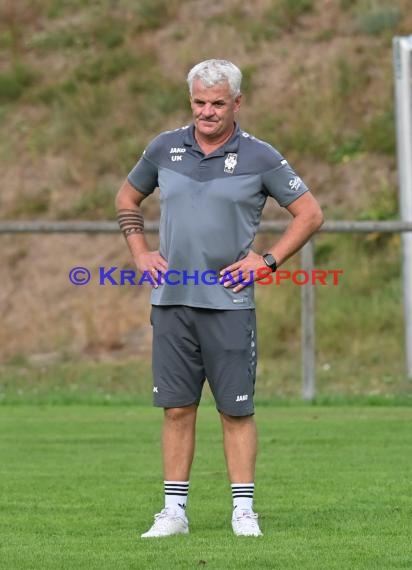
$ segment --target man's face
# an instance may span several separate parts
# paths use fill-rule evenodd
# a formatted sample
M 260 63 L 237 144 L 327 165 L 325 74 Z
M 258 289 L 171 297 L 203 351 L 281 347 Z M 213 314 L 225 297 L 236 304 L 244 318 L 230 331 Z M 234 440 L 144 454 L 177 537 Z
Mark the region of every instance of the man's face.
M 211 141 L 220 139 L 230 134 L 233 129 L 235 114 L 240 109 L 241 94 L 235 99 L 231 96 L 229 84 L 227 82 L 218 84 L 212 87 L 205 87 L 200 80 L 193 81 L 193 93 L 191 97 L 191 104 L 196 130 L 202 137 Z

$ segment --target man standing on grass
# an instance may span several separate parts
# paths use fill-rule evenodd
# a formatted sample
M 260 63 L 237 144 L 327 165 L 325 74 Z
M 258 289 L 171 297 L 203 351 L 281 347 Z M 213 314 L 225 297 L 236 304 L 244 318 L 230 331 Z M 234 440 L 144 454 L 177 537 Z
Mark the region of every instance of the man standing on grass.
M 261 536 L 257 515 L 253 510 L 254 483 L 257 440 L 253 401 L 257 355 L 253 281 L 258 280 L 257 270 L 265 267 L 275 271 L 285 260 L 298 251 L 324 221 L 318 203 L 284 158 L 272 147 L 241 130 L 235 120 L 241 101 L 241 72 L 232 62 L 214 59 L 199 63 L 189 72 L 188 81 L 193 120 L 191 125 L 161 134 L 151 142 L 119 190 L 116 201 L 119 222 L 139 272 L 152 275 L 153 377 L 154 405 L 164 408 L 162 442 L 165 506 L 155 517 L 154 524 L 142 537 L 160 537 L 189 532 L 186 510 L 190 472 L 194 453 L 196 416 L 204 381 L 208 379 L 222 423 L 225 458 L 233 496 L 232 529 L 237 536 Z M 290 212 L 293 218 L 286 231 L 274 245 L 261 255 L 251 249 L 263 207 L 269 195 Z M 158 251 L 150 251 L 145 238 L 141 203 L 156 187 L 160 187 L 160 245 Z

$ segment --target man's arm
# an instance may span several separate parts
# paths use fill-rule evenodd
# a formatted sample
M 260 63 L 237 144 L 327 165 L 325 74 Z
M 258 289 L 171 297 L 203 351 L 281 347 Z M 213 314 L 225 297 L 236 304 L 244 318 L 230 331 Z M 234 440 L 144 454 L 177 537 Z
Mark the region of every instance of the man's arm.
M 132 255 L 134 262 L 141 273 L 151 272 L 153 281 L 157 284 L 158 271 L 164 274 L 167 270 L 167 263 L 161 256 L 158 251 L 150 251 L 144 233 L 144 224 L 143 215 L 140 206 L 146 195 L 133 187 L 126 178 L 118 192 L 115 201 L 118 220 Z
M 292 215 L 293 219 L 278 241 L 268 250 L 273 256 L 279 266 L 298 251 L 322 225 L 324 220 L 322 211 L 317 201 L 310 192 L 307 192 L 293 202 L 286 208 Z
M 293 219 L 285 231 L 280 238 L 267 252 L 272 254 L 276 261 L 278 267 L 282 264 L 302 247 L 321 226 L 324 220 L 322 211 L 317 201 L 310 192 L 307 192 L 289 205 L 286 209 L 292 214 Z M 262 267 L 266 267 L 262 256 L 250 251 L 246 257 L 225 268 L 221 272 L 222 275 L 229 271 L 236 282 L 239 280 L 239 271 L 243 280 L 249 280 L 247 277 L 252 270 L 255 280 L 258 279 L 257 270 Z M 246 285 L 239 284 L 233 290 L 237 292 L 244 288 Z M 231 282 L 227 280 L 224 286 L 230 286 Z

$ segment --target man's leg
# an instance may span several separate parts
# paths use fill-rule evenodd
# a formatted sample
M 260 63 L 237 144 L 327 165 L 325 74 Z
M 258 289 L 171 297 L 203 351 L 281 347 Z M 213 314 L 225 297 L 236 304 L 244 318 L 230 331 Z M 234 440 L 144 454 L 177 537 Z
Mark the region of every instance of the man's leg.
M 164 416 L 162 442 L 163 462 L 164 479 L 167 481 L 188 481 L 194 454 L 195 444 L 195 429 L 197 409 L 197 405 L 177 408 L 166 408 L 164 411 Z
M 222 423 L 223 433 L 224 449 L 229 479 L 232 484 L 249 483 L 253 483 L 254 479 L 257 450 L 257 431 L 254 416 L 231 416 L 221 413 L 220 415 Z
M 189 486 L 190 471 L 193 459 L 195 444 L 195 432 L 197 405 L 191 405 L 186 407 L 164 408 L 164 415 L 162 441 L 162 448 L 164 479 L 165 503 L 164 509 L 155 516 L 155 522 L 148 532 L 143 534 L 142 538 L 153 538 L 178 534 L 186 534 L 188 530 L 188 523 L 185 512 Z
M 258 516 L 253 510 L 254 479 L 257 450 L 257 431 L 254 416 L 231 416 L 220 412 L 223 431 L 224 449 L 228 474 L 231 483 L 233 502 L 232 529 L 237 536 L 262 536 L 257 520 Z
M 224 448 L 228 473 L 231 484 L 234 510 L 232 518 L 232 526 L 236 535 L 249 536 L 261 536 L 257 520 L 257 516 L 253 511 L 254 478 L 257 447 L 257 432 L 254 417 L 254 407 L 253 400 L 256 371 L 257 348 L 255 311 L 251 309 L 244 310 L 212 310 L 198 316 L 199 324 L 198 328 L 206 374 L 220 414 L 223 430 Z
M 164 409 L 162 445 L 165 503 L 163 509 L 155 516 L 155 520 L 150 530 L 142 535 L 144 538 L 166 536 L 188 532 L 188 523 L 185 510 L 189 487 L 189 476 L 193 458 L 195 443 L 195 428 L 197 409 L 205 377 L 200 348 L 193 332 L 192 315 L 189 307 L 179 306 L 157 307 L 153 305 L 151 317 L 153 328 L 153 388 L 154 404 Z

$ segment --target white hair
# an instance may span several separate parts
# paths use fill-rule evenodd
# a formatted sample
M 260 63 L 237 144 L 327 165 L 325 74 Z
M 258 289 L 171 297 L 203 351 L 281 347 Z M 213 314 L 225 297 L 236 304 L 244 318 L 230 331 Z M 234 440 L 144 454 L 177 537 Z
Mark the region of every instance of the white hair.
M 240 90 L 242 78 L 242 74 L 239 68 L 229 61 L 220 59 L 209 59 L 211 60 L 206 60 L 194 66 L 189 72 L 187 78 L 190 94 L 193 95 L 193 83 L 195 79 L 199 79 L 205 87 L 212 87 L 220 83 L 228 82 L 231 94 L 234 99 L 242 92 Z

